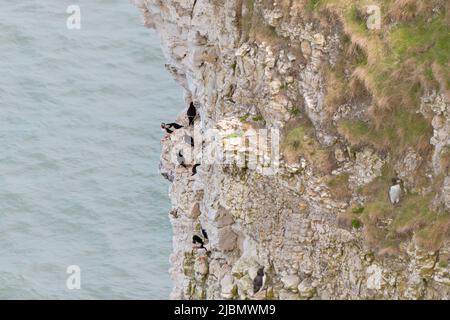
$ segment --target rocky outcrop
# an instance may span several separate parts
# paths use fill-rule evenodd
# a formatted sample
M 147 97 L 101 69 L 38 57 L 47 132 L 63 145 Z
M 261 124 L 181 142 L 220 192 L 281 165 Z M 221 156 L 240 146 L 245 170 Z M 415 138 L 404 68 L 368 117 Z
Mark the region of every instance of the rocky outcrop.
M 447 264 L 449 247 L 446 242 L 437 252 L 420 249 L 409 237 L 402 242 L 397 252 L 375 250 L 363 237 L 368 230 L 359 226 L 358 218 L 351 220 L 350 226 L 341 218 L 354 207 L 364 205 L 365 197 L 358 191 L 382 175 L 382 169 L 391 157 L 368 146 L 352 149 L 332 126 L 339 119 L 366 117 L 367 102 L 362 100 L 340 106 L 330 113 L 326 101 L 326 66 L 334 66 L 342 52 L 341 38 L 343 30 L 339 23 L 315 21 L 304 16 L 301 2 L 292 2 L 288 12 L 275 4 L 263 7 L 261 1 L 231 0 L 136 0 L 147 26 L 156 28 L 161 37 L 163 51 L 167 59 L 167 69 L 184 89 L 186 103 L 194 101 L 199 114 L 193 127 L 188 127 L 183 110 L 177 120 L 187 126 L 162 139 L 161 174 L 171 182 L 170 195 L 172 202 L 170 217 L 173 228 L 172 276 L 174 285 L 171 297 L 175 299 L 357 299 L 387 298 L 391 299 L 450 298 L 450 269 Z M 431 143 L 434 147 L 431 176 L 441 174 L 444 170 L 440 155 L 449 145 L 449 104 L 442 95 L 435 93 L 423 98 L 421 111 L 432 119 L 434 131 Z M 415 186 L 408 176 L 420 165 L 422 156 L 411 149 L 395 163 L 395 169 L 411 193 Z M 203 228 L 209 236 L 205 241 L 208 252 L 192 247 L 192 235 L 200 235 Z M 262 266 L 265 274 L 262 289 L 253 293 L 253 280 Z M 449 206 L 449 179 L 447 175 L 444 190 L 436 201 Z M 177 155 L 181 150 L 188 167 L 178 166 Z M 248 23 L 260 23 L 258 31 L 249 33 Z M 185 135 L 194 137 L 195 145 L 192 149 L 186 142 Z M 196 175 L 192 175 L 191 168 L 194 163 L 201 163 Z M 266 141 L 270 148 L 260 148 L 261 141 Z M 247 160 L 253 156 L 254 163 Z

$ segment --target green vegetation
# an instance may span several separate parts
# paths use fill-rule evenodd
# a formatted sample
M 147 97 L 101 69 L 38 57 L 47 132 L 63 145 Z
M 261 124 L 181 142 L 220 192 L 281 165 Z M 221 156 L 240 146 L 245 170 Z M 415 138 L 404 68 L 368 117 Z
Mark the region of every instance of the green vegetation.
M 339 19 L 345 34 L 342 38 L 343 52 L 334 66 L 325 67 L 327 93 L 325 99 L 326 112 L 330 117 L 338 107 L 347 104 L 367 106 L 367 112 L 361 112 L 364 116 L 353 119 L 342 120 L 337 123 L 336 131 L 349 142 L 351 150 L 357 150 L 364 146 L 370 146 L 384 155 L 389 154 L 388 162 L 383 169 L 382 175 L 358 191 L 366 200 L 363 207 L 349 208 L 341 217 L 346 226 L 356 228 L 364 227 L 362 232 L 370 244 L 380 252 L 391 254 L 397 250 L 400 242 L 414 235 L 417 243 L 431 250 L 438 248 L 450 231 L 450 214 L 432 206 L 433 200 L 442 186 L 442 178 L 431 182 L 422 163 L 414 173 L 414 185 L 395 207 L 390 204 L 387 193 L 391 178 L 396 175 L 392 165 L 404 157 L 406 149 L 412 148 L 421 156 L 424 162 L 430 162 L 432 147 L 429 142 L 432 132 L 430 121 L 419 112 L 420 97 L 433 90 L 439 90 L 450 96 L 450 32 L 447 0 L 407 0 L 403 1 L 381 0 L 304 0 L 305 8 L 303 14 L 314 18 L 317 23 Z M 286 126 L 282 148 L 283 153 L 288 163 L 297 162 L 302 157 L 319 167 L 322 173 L 330 173 L 333 164 L 329 151 L 318 144 L 313 127 L 304 121 L 298 107 L 293 107 L 290 111 L 296 122 Z M 262 16 L 262 8 L 272 6 L 273 1 L 242 0 L 242 7 L 238 18 L 242 33 L 241 41 L 254 40 L 277 44 L 286 42 L 273 27 L 266 25 Z M 327 183 L 334 198 L 342 200 L 350 200 L 349 174 L 344 173 L 329 177 Z M 366 12 L 366 5 L 380 5 L 382 15 L 381 30 L 368 30 L 366 23 L 369 16 Z M 450 170 L 450 148 L 444 148 L 440 154 L 441 169 L 444 175 Z M 262 116 L 252 117 L 252 121 L 263 121 Z M 292 5 L 292 1 L 281 1 L 280 5 L 288 5 Z M 248 120 L 247 116 L 241 118 L 242 123 Z
M 310 12 L 314 11 L 318 6 L 320 4 L 321 0 L 308 0 L 306 6 L 306 10 Z
M 252 120 L 256 122 L 263 121 L 265 120 L 262 115 L 258 114 L 260 115 L 258 115 L 254 117 L 252 117 Z
M 429 250 L 438 250 L 443 241 L 450 235 L 450 213 L 446 213 L 436 218 L 436 220 L 428 226 L 424 228 L 416 233 L 416 242 L 421 246 Z M 440 261 L 440 264 L 448 265 L 448 259 Z
M 293 107 L 289 110 L 291 115 L 295 117 L 299 115 L 300 115 L 300 109 L 296 106 Z
M 246 122 L 248 120 L 249 116 L 249 114 L 245 114 L 247 115 L 242 116 L 239 118 L 240 122 Z
M 284 141 L 282 145 L 283 153 L 288 163 L 298 162 L 300 156 L 302 156 L 310 163 L 314 163 L 314 166 L 318 167 L 322 173 L 328 173 L 331 169 L 332 164 L 330 154 L 326 149 L 322 148 L 318 142 L 314 139 L 312 126 L 310 124 L 302 123 L 297 123 L 297 126 L 288 129 L 285 135 Z
M 396 211 L 394 220 L 392 223 L 392 227 L 394 231 L 398 234 L 403 235 L 415 230 L 428 224 L 433 217 L 433 212 L 429 209 L 430 201 L 429 197 L 423 197 L 419 195 L 415 194 L 410 194 L 402 198 L 402 203 Z
M 360 191 L 367 200 L 362 211 L 350 209 L 340 218 L 352 224 L 356 214 L 364 225 L 364 235 L 369 243 L 384 253 L 396 251 L 400 242 L 414 234 L 417 244 L 434 251 L 450 233 L 450 213 L 441 211 L 431 205 L 436 193 L 441 190 L 442 178 L 435 178 L 431 186 L 421 165 L 414 173 L 415 189 L 428 188 L 433 190 L 425 196 L 420 193 L 403 194 L 400 204 L 394 207 L 390 204 L 387 194 L 391 177 L 395 176 L 392 164 L 402 158 L 407 148 L 413 148 L 426 162 L 430 159 L 432 148 L 429 141 L 433 131 L 430 122 L 418 112 L 421 96 L 433 90 L 440 90 L 450 97 L 450 33 L 448 3 L 442 0 L 421 1 L 417 0 L 400 1 L 378 0 L 373 1 L 323 0 L 306 2 L 306 12 L 314 11 L 315 17 L 322 9 L 325 15 L 331 11 L 342 13 L 338 17 L 343 24 L 346 35 L 343 39 L 344 50 L 337 67 L 329 68 L 327 78 L 328 91 L 325 102 L 330 115 L 338 106 L 356 99 L 370 105 L 367 120 L 342 120 L 337 125 L 337 130 L 353 147 L 372 146 L 377 150 L 390 155 L 389 161 L 383 169 L 382 175 Z M 374 4 L 380 6 L 382 15 L 381 30 L 368 30 L 366 23 L 369 16 L 365 13 L 366 6 Z M 444 149 L 440 155 L 442 174 L 448 173 L 450 163 L 450 151 Z M 329 183 L 332 192 L 348 186 L 348 180 L 333 178 Z
M 405 23 L 394 29 L 390 35 L 390 41 L 392 45 L 392 54 L 400 61 L 410 58 L 414 58 L 419 62 L 436 62 L 441 65 L 446 65 L 450 60 L 450 40 L 449 27 L 445 20 L 445 16 L 441 15 L 433 18 L 431 22 L 420 20 L 415 23 Z
M 339 92 L 350 90 L 349 98 L 354 98 L 354 92 L 365 90 L 372 99 L 371 118 L 368 123 L 347 121 L 339 124 L 338 130 L 353 144 L 371 144 L 380 150 L 396 151 L 398 154 L 403 153 L 406 147 L 411 146 L 421 153 L 426 153 L 431 130 L 429 122 L 421 115 L 417 113 L 420 98 L 424 91 L 440 87 L 448 92 L 450 87 L 450 70 L 448 66 L 450 59 L 450 30 L 443 1 L 435 0 L 425 2 L 412 0 L 408 1 L 366 1 L 328 0 L 326 1 L 309 1 L 305 7 L 318 9 L 331 7 L 342 12 L 344 27 L 347 36 L 344 40 L 346 61 L 341 61 L 345 67 L 329 71 L 328 84 L 330 88 L 326 101 L 329 109 L 333 110 L 333 103 L 342 104 L 342 99 L 336 99 L 336 88 L 340 88 Z M 383 17 L 381 30 L 368 30 L 366 23 L 368 16 L 364 11 L 368 4 L 379 4 Z M 348 80 L 343 73 L 345 69 L 353 69 L 349 88 L 345 87 Z M 401 22 L 393 26 L 388 26 L 389 18 Z M 441 8 L 441 14 L 432 13 L 435 8 Z
M 364 207 L 354 207 L 356 208 L 352 208 L 352 213 L 356 214 L 360 214 L 364 211 Z
M 230 139 L 242 137 L 242 133 L 233 132 L 233 133 L 229 134 L 223 138 L 227 139 Z
M 362 223 L 359 219 L 355 218 L 353 218 L 351 222 L 352 227 L 356 229 L 360 229 L 358 228 L 362 227 Z
M 403 153 L 407 147 L 415 147 L 418 152 L 426 152 L 429 146 L 429 137 L 432 132 L 431 124 L 420 114 L 406 110 L 402 111 L 396 109 L 385 121 L 377 126 L 374 124 L 369 125 L 368 123 L 356 120 L 347 120 L 341 121 L 338 125 L 338 132 L 342 135 L 353 145 L 369 144 L 374 146 L 379 150 L 388 150 L 396 154 Z
M 233 74 L 237 73 L 236 72 L 237 64 L 236 62 L 232 62 L 234 63 L 231 65 L 232 71 L 233 69 Z

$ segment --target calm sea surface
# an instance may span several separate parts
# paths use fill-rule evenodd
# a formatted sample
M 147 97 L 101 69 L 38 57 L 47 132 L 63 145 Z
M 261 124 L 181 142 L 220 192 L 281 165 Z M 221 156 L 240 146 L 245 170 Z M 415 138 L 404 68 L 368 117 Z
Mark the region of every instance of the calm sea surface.
M 168 186 L 158 173 L 161 134 L 158 123 L 172 120 L 182 107 L 181 91 L 164 69 L 164 61 L 156 34 L 142 26 L 138 10 L 126 0 L 45 0 L 2 0 L 0 12 L 0 298 L 7 299 L 71 299 L 168 298 L 171 286 L 168 274 L 171 234 L 167 213 L 170 207 L 167 191 Z M 66 29 L 67 7 L 75 3 L 81 7 L 81 30 Z M 81 290 L 70 290 L 66 288 L 67 268 L 70 264 L 81 267 Z

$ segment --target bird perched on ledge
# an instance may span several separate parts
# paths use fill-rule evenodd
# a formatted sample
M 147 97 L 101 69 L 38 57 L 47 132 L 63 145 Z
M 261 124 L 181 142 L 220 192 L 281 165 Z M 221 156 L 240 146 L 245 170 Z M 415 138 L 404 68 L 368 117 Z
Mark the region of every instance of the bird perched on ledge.
M 206 230 L 202 228 L 201 231 L 203 236 L 205 240 L 208 240 L 208 236 Z
M 389 199 L 392 205 L 395 205 L 399 203 L 401 194 L 401 187 L 400 185 L 401 181 L 400 179 L 395 177 L 396 178 L 392 178 L 392 184 L 389 189 Z
M 176 123 L 172 123 L 164 124 L 166 123 L 161 123 L 161 129 L 166 131 L 166 132 L 170 134 L 174 132 L 177 129 L 179 129 L 183 127 L 183 126 Z
M 187 111 L 187 116 L 189 120 L 189 126 L 193 125 L 195 117 L 196 117 L 197 112 L 193 102 L 190 102 L 190 105 Z
M 201 165 L 199 164 L 195 164 L 192 168 L 192 175 L 190 176 L 194 176 L 197 172 L 197 167 Z
M 184 141 L 189 144 L 190 144 L 191 147 L 194 147 L 194 141 L 193 137 L 189 136 L 190 135 L 185 135 L 184 137 Z
M 192 241 L 195 247 L 199 249 L 202 248 L 204 248 L 204 244 L 203 240 L 199 237 L 200 236 L 194 235 L 192 239 Z
M 260 267 L 262 268 L 258 269 L 257 274 L 253 281 L 253 293 L 255 294 L 261 289 L 263 285 L 264 275 L 264 267 Z
M 184 156 L 183 156 L 181 151 L 179 151 L 177 155 L 177 161 L 179 165 L 185 168 L 186 168 L 185 160 Z

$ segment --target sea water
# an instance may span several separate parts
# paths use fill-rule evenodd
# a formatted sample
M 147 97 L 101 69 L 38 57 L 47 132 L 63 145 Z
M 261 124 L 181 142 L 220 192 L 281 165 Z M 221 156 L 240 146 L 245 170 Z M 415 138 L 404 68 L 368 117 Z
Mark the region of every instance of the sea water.
M 162 121 L 170 122 L 183 106 L 181 90 L 166 72 L 157 34 L 143 27 L 138 9 L 126 0 L 67 1 L 61 0 L 2 0 L 0 11 L 0 299 L 163 299 L 169 296 L 171 284 L 168 272 L 171 247 L 171 231 L 167 214 L 170 208 L 167 192 L 168 185 L 158 174 L 161 132 L 159 126 Z M 71 4 L 80 8 L 81 29 L 68 29 L 66 21 L 71 16 L 66 11 Z M 68 266 L 79 266 L 80 289 L 67 287 Z

